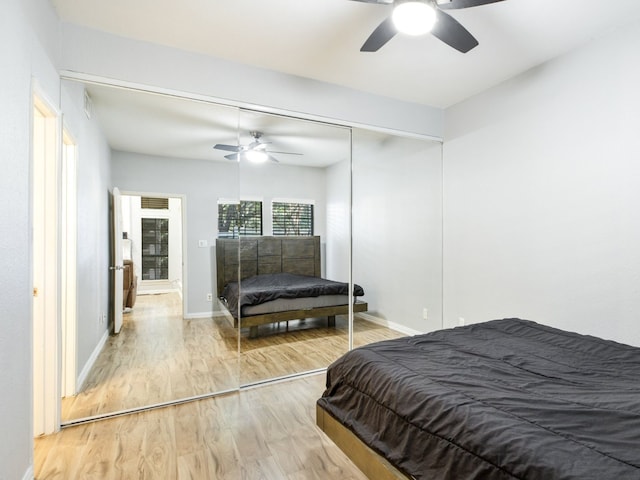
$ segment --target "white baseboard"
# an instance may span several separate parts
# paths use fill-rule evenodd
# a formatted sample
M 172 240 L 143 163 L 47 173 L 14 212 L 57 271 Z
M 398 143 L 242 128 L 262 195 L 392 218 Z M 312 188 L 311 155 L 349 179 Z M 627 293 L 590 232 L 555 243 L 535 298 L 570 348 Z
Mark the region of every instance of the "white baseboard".
M 405 334 L 410 336 L 417 335 L 424 333 L 425 332 L 418 331 L 397 323 L 388 321 L 372 315 L 367 313 L 357 313 L 357 315 L 368 321 L 391 329 Z
M 28 468 L 24 475 L 23 474 L 22 480 L 34 480 L 34 470 L 33 465 L 32 465 L 28 467 Z
M 109 331 L 105 330 L 103 337 L 101 338 L 79 375 L 77 379 L 77 391 L 81 391 L 88 375 L 90 371 L 107 341 L 109 337 Z

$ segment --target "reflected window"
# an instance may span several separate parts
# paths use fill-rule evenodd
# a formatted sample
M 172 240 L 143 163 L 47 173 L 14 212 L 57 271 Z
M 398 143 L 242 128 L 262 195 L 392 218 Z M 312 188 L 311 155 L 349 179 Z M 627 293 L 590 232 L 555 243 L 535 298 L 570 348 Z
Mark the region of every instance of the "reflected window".
M 169 227 L 169 220 L 165 218 L 141 218 L 142 234 L 142 280 L 159 280 L 168 279 Z
M 314 220 L 313 204 L 309 203 L 279 202 L 274 201 L 272 204 L 272 213 L 273 235 L 294 236 L 312 236 Z
M 238 238 L 241 236 L 262 236 L 262 201 L 246 201 L 234 202 L 218 201 L 218 238 Z

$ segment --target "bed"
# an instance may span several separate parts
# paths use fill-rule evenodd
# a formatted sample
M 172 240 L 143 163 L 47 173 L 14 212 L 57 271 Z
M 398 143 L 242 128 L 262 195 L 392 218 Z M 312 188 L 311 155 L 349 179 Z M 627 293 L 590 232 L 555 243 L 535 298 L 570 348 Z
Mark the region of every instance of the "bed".
M 327 372 L 327 389 L 317 403 L 317 423 L 371 479 L 526 479 L 530 480 L 575 479 L 640 479 L 640 349 L 597 338 L 563 331 L 522 319 L 503 319 L 372 344 L 349 352 L 331 365 Z
M 329 327 L 335 326 L 335 316 L 349 314 L 349 287 L 347 283 L 328 280 L 321 277 L 320 236 L 263 236 L 238 239 L 217 239 L 216 244 L 217 291 L 219 298 L 231 314 L 235 327 L 249 328 L 249 338 L 258 336 L 258 326 L 277 322 L 320 317 L 327 317 Z M 353 312 L 365 312 L 368 307 L 366 302 L 356 299 L 365 293 L 359 285 L 353 285 Z

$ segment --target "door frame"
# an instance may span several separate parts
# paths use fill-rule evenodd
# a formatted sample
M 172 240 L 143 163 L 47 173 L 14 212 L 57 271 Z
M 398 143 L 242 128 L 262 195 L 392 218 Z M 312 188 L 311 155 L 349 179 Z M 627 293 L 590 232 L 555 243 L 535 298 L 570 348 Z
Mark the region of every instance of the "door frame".
M 77 178 L 78 146 L 74 137 L 70 132 L 68 127 L 63 124 L 62 143 L 61 212 L 61 330 L 61 397 L 74 396 L 77 392 L 77 247 Z
M 32 86 L 31 103 L 31 168 L 30 191 L 32 232 L 31 237 L 31 273 L 34 297 L 31 308 L 32 334 L 32 424 L 34 436 L 53 433 L 60 429 L 61 404 L 60 385 L 60 331 L 61 327 L 60 304 L 60 270 L 60 192 L 62 139 L 61 134 L 61 113 L 34 79 Z M 36 147 L 36 126 L 43 129 L 44 142 Z M 39 186 L 43 192 L 37 192 Z

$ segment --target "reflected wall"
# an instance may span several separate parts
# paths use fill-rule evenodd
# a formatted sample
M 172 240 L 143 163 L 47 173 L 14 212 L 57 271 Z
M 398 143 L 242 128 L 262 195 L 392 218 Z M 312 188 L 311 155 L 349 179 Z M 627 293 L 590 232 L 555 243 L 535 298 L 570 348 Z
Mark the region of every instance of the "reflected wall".
M 246 291 L 257 284 L 276 287 L 283 274 L 294 274 L 348 283 L 349 279 L 350 165 L 350 132 L 347 128 L 315 122 L 243 110 L 240 119 L 240 145 L 262 144 L 257 149 L 269 155 L 265 162 L 253 162 L 247 154 L 239 157 L 241 202 L 260 202 L 262 222 L 259 235 L 254 231 L 240 237 L 242 278 L 239 289 Z M 348 297 L 345 297 L 346 311 L 342 314 L 327 315 L 318 310 L 312 310 L 319 298 L 279 299 L 269 302 L 276 305 L 247 306 L 240 316 L 240 385 L 246 385 L 324 368 L 348 350 L 349 319 L 348 314 Z M 290 291 L 298 285 L 294 278 L 294 283 L 278 284 L 277 289 L 286 288 Z
M 379 325 L 385 325 L 396 331 L 412 334 L 435 330 L 442 327 L 442 159 L 440 142 L 353 128 L 353 276 L 355 282 L 365 282 L 365 298 L 369 306 L 368 312 L 361 316 Z M 359 339 L 357 328 L 354 340 L 355 345 L 366 343 L 365 339 Z

